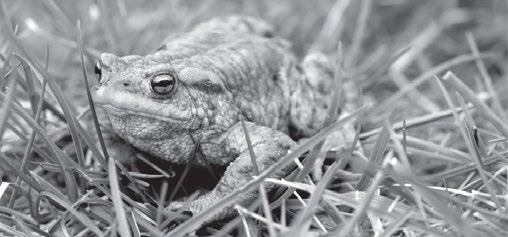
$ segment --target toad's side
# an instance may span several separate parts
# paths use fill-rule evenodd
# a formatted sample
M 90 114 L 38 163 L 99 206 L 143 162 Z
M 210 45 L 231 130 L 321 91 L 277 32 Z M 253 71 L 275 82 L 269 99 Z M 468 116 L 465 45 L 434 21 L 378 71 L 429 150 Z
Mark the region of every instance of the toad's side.
M 176 163 L 203 166 L 214 164 L 228 166 L 222 178 L 213 190 L 184 205 L 191 213 L 196 213 L 211 205 L 232 191 L 240 187 L 256 174 L 245 141 L 245 134 L 240 122 L 244 120 L 251 140 L 259 170 L 265 170 L 297 144 L 288 135 L 289 130 L 302 136 L 312 135 L 321 128 L 328 116 L 327 110 L 332 78 L 331 66 L 324 56 L 316 54 L 307 56 L 302 64 L 297 63 L 286 41 L 272 37 L 273 33 L 269 25 L 259 20 L 247 17 L 234 16 L 225 18 L 217 18 L 196 26 L 194 30 L 169 40 L 160 51 L 144 56 L 135 55 L 120 57 L 110 54 L 102 54 L 99 62 L 100 82 L 93 90 L 94 100 L 106 110 L 110 125 L 115 134 L 135 147 L 152 155 Z M 251 193 L 241 198 L 241 204 L 246 204 L 253 200 L 255 193 Z M 116 158 L 126 161 L 132 157 L 124 152 Z M 226 209 L 215 217 L 220 218 L 230 213 L 232 209 Z M 281 177 L 286 174 L 287 169 L 283 169 L 276 176 Z M 113 144 L 110 149 L 118 149 Z

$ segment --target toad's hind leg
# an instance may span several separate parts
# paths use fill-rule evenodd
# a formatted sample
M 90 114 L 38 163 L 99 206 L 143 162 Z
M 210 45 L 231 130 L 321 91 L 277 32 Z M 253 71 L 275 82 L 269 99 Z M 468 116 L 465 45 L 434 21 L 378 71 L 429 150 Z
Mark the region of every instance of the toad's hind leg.
M 328 111 L 331 101 L 334 88 L 333 64 L 327 56 L 318 53 L 314 53 L 306 56 L 301 65 L 301 70 L 297 70 L 298 67 L 290 69 L 286 76 L 291 80 L 290 89 L 290 101 L 291 105 L 290 110 L 290 121 L 292 126 L 300 136 L 309 136 L 314 134 L 322 128 L 329 116 Z M 344 102 L 341 98 L 339 101 Z M 339 108 L 343 106 L 339 105 Z
M 292 135 L 296 138 L 302 137 L 307 137 L 313 135 L 325 126 L 325 123 L 331 115 L 329 113 L 333 98 L 333 93 L 342 90 L 338 98 L 338 112 L 340 116 L 344 116 L 352 109 L 356 107 L 354 104 L 358 99 L 356 95 L 357 91 L 353 81 L 349 80 L 345 80 L 339 85 L 334 82 L 334 65 L 327 56 L 319 53 L 314 53 L 306 56 L 301 65 L 303 69 L 301 72 L 295 72 L 287 74 L 296 82 L 291 89 L 290 108 L 290 122 L 293 129 Z M 326 138 L 324 149 L 328 150 L 340 150 L 349 146 L 355 135 L 354 122 L 349 122 Z
M 250 155 L 241 123 L 239 122 L 231 127 L 229 131 L 221 137 L 221 142 L 225 149 L 227 156 L 236 157 L 232 163 L 228 166 L 223 176 L 213 190 L 193 200 L 178 204 L 172 203 L 170 208 L 181 206 L 195 214 L 216 203 L 226 196 L 242 187 L 257 174 Z M 261 126 L 246 122 L 246 126 L 252 145 L 254 152 L 256 164 L 259 172 L 263 172 L 283 156 L 287 154 L 290 148 L 297 144 L 285 134 L 281 132 L 267 127 Z M 236 204 L 243 205 L 248 205 L 257 199 L 257 191 L 251 191 L 244 195 L 237 198 Z M 223 209 L 219 213 L 215 214 L 213 219 L 221 219 L 232 215 L 235 211 L 232 205 Z M 284 177 L 290 170 L 292 166 L 286 168 L 282 168 L 271 177 L 277 178 Z M 265 185 L 266 189 L 270 189 L 270 185 Z

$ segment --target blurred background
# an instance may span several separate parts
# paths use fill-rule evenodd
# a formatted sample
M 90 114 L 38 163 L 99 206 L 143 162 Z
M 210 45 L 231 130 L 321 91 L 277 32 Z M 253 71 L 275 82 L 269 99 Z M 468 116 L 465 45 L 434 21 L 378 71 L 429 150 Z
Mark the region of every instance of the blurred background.
M 246 14 L 262 18 L 274 25 L 278 36 L 285 38 L 292 42 L 295 54 L 302 56 L 312 49 L 334 54 L 339 40 L 343 43 L 344 50 L 348 57 L 346 70 L 359 81 L 366 92 L 384 96 L 385 89 L 389 91 L 394 89 L 384 65 L 380 65 L 404 50 L 412 49 L 405 53 L 410 56 L 398 65 L 409 80 L 436 65 L 457 56 L 471 53 L 464 33 L 471 32 L 481 52 L 490 52 L 496 54 L 494 60 L 488 60 L 487 70 L 494 79 L 505 74 L 507 50 L 507 2 L 502 0 L 431 0 L 427 1 L 411 0 L 376 0 L 372 1 L 326 0 L 313 1 L 303 0 L 286 0 L 276 1 L 264 0 L 250 1 L 218 0 L 190 1 L 176 0 L 172 1 L 152 0 L 148 1 L 126 0 L 105 1 L 51 0 L 36 1 L 30 0 L 8 0 L 3 2 L 6 8 L 6 13 L 18 27 L 18 37 L 29 52 L 43 61 L 47 45 L 50 50 L 49 73 L 62 81 L 63 88 L 75 88 L 67 91 L 68 96 L 79 98 L 85 91 L 77 89 L 82 81 L 75 78 L 82 76 L 75 40 L 77 36 L 76 23 L 80 19 L 84 43 L 88 51 L 90 71 L 96 57 L 103 51 L 119 55 L 146 54 L 154 51 L 168 35 L 190 29 L 195 24 L 215 16 L 234 14 Z M 474 76 L 474 72 L 468 71 L 470 63 L 455 72 L 462 75 Z M 5 46 L 6 38 L 0 35 L 0 42 Z M 1 47 L 0 53 L 4 53 L 7 47 Z M 351 42 L 360 42 L 356 46 Z

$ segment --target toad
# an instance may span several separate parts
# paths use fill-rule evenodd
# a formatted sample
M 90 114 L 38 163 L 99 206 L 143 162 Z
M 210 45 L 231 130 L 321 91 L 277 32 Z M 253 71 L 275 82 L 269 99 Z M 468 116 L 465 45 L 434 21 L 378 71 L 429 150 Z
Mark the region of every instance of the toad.
M 158 51 L 144 56 L 132 55 L 122 57 L 107 53 L 102 54 L 96 67 L 96 72 L 99 82 L 92 90 L 94 101 L 106 111 L 108 119 L 107 123 L 118 137 L 136 148 L 161 159 L 180 164 L 188 164 L 197 166 L 216 165 L 227 166 L 223 176 L 213 190 L 185 203 L 174 202 L 171 207 L 183 206 L 192 213 L 197 213 L 239 187 L 256 175 L 256 169 L 264 170 L 284 155 L 297 144 L 294 139 L 312 135 L 322 128 L 329 116 L 328 112 L 333 84 L 333 65 L 326 56 L 316 53 L 307 55 L 301 63 L 291 51 L 290 45 L 286 40 L 275 37 L 272 26 L 259 19 L 243 16 L 232 16 L 213 19 L 198 25 L 192 30 L 170 38 Z M 240 199 L 240 204 L 249 204 L 257 194 L 252 193 Z M 255 157 L 251 159 L 245 137 L 247 133 L 250 138 Z M 232 213 L 231 208 L 222 211 L 218 218 Z M 115 157 L 124 161 L 132 158 L 128 155 Z M 289 169 L 284 169 L 275 176 L 283 177 Z M 241 124 L 245 122 L 246 132 Z M 110 146 L 114 150 L 119 146 Z

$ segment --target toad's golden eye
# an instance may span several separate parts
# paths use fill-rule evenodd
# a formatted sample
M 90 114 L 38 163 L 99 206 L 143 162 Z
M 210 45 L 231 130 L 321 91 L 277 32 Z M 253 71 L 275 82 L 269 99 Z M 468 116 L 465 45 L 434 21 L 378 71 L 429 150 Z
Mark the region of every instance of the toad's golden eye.
M 159 95 L 166 95 L 172 92 L 176 89 L 177 80 L 176 80 L 175 76 L 169 73 L 160 73 L 162 74 L 157 74 L 152 77 L 151 82 L 151 88 L 153 92 Z
M 94 69 L 96 78 L 98 82 L 100 82 L 102 73 L 102 69 L 101 64 L 100 62 L 97 62 Z

